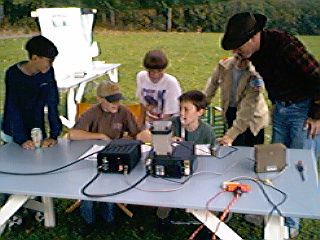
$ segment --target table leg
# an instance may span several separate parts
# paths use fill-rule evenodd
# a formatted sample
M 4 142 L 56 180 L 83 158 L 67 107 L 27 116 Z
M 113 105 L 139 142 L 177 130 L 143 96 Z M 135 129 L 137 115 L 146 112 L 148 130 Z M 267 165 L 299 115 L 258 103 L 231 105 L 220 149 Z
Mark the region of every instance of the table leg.
M 62 124 L 68 127 L 68 128 L 72 128 L 73 127 L 75 123 L 77 107 L 75 101 L 75 91 L 74 87 L 72 87 L 68 90 L 67 99 L 67 118 L 60 116 L 60 118 L 62 122 Z
M 116 82 L 118 82 L 118 69 L 116 68 L 113 69 L 107 72 L 108 75 L 111 81 Z
M 55 215 L 54 211 L 53 202 L 52 198 L 48 197 L 40 197 L 42 198 L 42 202 L 41 202 L 34 200 L 29 200 L 25 205 L 25 207 L 31 209 L 45 213 L 44 214 L 44 225 L 47 227 L 55 227 Z
M 52 198 L 48 197 L 42 197 L 42 201 L 44 205 L 44 214 L 45 220 L 44 225 L 47 227 L 54 227 L 55 225 L 55 214 L 54 209 L 53 202 Z
M 14 215 L 14 214 L 19 208 L 25 204 L 30 197 L 31 196 L 19 195 L 11 195 L 6 202 L 5 205 L 0 208 L 0 226 L 4 225 L 10 217 Z
M 280 216 L 270 216 L 269 220 L 268 218 L 267 220 L 267 215 L 265 218 L 264 237 L 265 240 L 280 240 L 289 238 L 287 237 L 286 236 L 286 229 L 284 226 L 284 218 Z
M 199 220 L 203 223 L 213 232 L 217 229 L 216 228 L 217 224 L 221 221 L 215 215 L 210 212 L 204 210 L 188 209 L 187 208 L 187 212 L 189 212 L 193 214 Z M 233 231 L 230 227 L 223 222 L 221 222 L 218 230 L 215 234 L 221 239 L 229 239 L 238 240 L 242 239 L 238 234 Z
M 75 103 L 80 103 L 84 94 L 84 91 L 87 84 L 87 82 L 82 82 L 79 86 L 77 90 L 77 92 L 75 98 Z

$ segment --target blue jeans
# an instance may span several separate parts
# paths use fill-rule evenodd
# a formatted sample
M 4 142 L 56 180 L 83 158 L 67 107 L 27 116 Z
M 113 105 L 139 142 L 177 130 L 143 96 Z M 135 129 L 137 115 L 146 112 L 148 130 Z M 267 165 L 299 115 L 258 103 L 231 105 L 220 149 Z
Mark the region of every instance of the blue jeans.
M 290 104 L 286 104 L 280 101 L 276 101 L 273 116 L 272 139 L 272 143 L 281 143 L 290 148 L 303 149 L 305 145 L 305 141 L 307 138 L 307 131 L 304 127 L 309 114 L 311 103 L 310 99 Z M 291 228 L 300 229 L 300 218 L 285 217 L 285 225 Z
M 307 137 L 307 130 L 304 129 L 304 126 L 307 119 L 310 108 L 311 102 L 310 100 L 306 100 L 299 102 L 291 104 L 286 106 L 282 101 L 276 101 L 273 116 L 272 139 L 272 143 L 280 143 L 284 144 L 287 148 L 293 148 L 302 149 L 304 146 L 304 142 Z
M 96 222 L 96 210 L 98 203 L 98 202 L 84 200 L 81 202 L 80 211 L 81 215 L 84 220 L 87 224 L 92 224 Z M 114 221 L 114 217 L 115 205 L 114 203 L 100 202 L 99 202 L 101 214 L 102 217 L 105 222 L 110 223 Z

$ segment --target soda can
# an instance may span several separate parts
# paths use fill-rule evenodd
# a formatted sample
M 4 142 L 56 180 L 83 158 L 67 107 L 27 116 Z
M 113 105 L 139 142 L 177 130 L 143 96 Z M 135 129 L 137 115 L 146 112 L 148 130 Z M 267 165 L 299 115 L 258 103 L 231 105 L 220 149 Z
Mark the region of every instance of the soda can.
M 42 132 L 40 128 L 33 128 L 31 131 L 31 137 L 33 141 L 36 148 L 40 148 L 41 146 L 42 136 Z

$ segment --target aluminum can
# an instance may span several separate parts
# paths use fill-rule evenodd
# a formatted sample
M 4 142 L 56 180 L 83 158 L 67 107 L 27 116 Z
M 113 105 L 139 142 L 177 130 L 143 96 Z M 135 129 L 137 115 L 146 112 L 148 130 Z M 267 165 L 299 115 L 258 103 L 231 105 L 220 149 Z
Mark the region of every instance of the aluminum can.
M 40 128 L 33 128 L 31 131 L 31 137 L 33 141 L 36 148 L 40 148 L 41 147 L 42 137 L 42 132 Z

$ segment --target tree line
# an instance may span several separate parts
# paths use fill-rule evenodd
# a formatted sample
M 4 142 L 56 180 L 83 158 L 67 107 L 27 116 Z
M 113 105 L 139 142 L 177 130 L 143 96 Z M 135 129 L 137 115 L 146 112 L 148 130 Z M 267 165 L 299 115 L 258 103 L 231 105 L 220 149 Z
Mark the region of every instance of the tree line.
M 66 6 L 65 0 L 0 0 L 3 8 L 2 25 L 6 26 L 10 25 L 23 27 L 36 28 L 36 23 L 30 16 L 30 12 L 38 8 L 47 7 L 65 7 L 72 6 L 86 8 L 94 8 L 98 10 L 96 20 L 96 24 L 112 29 L 127 30 L 148 30 L 171 31 L 190 31 L 213 32 L 223 32 L 227 19 L 236 12 L 245 11 L 258 12 L 264 14 L 268 17 L 267 27 L 281 29 L 295 34 L 320 35 L 320 0 L 314 0 L 221 0 L 117 0 L 69 0 Z

